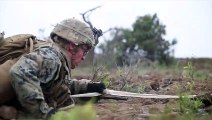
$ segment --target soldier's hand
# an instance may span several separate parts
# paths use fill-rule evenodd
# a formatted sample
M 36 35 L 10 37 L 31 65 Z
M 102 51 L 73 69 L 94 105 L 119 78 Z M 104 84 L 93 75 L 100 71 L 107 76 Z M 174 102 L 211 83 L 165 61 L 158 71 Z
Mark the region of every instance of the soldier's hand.
M 99 82 L 90 82 L 92 83 L 88 83 L 87 88 L 87 92 L 97 92 L 102 94 L 103 92 L 106 88 L 104 84 L 105 83 Z

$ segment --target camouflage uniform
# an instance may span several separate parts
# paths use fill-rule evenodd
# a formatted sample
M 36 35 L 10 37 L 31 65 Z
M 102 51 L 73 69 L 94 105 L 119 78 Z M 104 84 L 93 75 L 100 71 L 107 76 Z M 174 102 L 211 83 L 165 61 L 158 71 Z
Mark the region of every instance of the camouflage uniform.
M 11 68 L 10 72 L 11 78 L 12 76 L 11 82 L 13 87 L 16 92 L 18 99 L 21 104 L 28 112 L 32 113 L 36 113 L 42 116 L 49 112 L 52 109 L 61 107 L 75 103 L 69 95 L 74 94 L 86 92 L 88 80 L 70 80 L 70 61 L 67 60 L 63 51 L 56 49 L 59 47 L 48 46 L 44 46 L 46 47 L 41 47 L 28 54 L 22 56 L 15 65 Z M 54 89 L 58 86 L 64 88 L 69 88 L 62 91 L 58 91 L 62 88 Z M 53 84 L 62 82 L 63 83 L 54 85 Z M 61 77 L 61 73 L 64 74 L 64 77 Z M 65 101 L 60 101 L 65 99 L 63 98 L 66 97 Z M 66 93 L 66 96 L 61 96 Z M 58 99 L 62 98 L 58 102 L 57 98 Z M 64 103 L 62 106 L 60 102 Z
M 76 80 L 70 79 L 71 66 L 71 62 L 66 55 L 66 51 L 56 45 L 62 43 L 56 38 L 61 38 L 66 41 L 75 44 L 76 46 L 85 45 L 89 46 L 91 48 L 95 46 L 98 42 L 98 37 L 102 35 L 102 32 L 93 28 L 92 29 L 82 22 L 73 18 L 64 20 L 57 24 L 53 30 L 50 35 L 51 38 L 56 44 L 40 46 L 34 50 L 34 51 L 24 55 L 14 64 L 10 70 L 11 82 L 18 99 L 21 104 L 26 110 L 28 112 L 32 113 L 38 117 L 38 115 L 45 117 L 46 113 L 55 108 L 59 108 L 64 107 L 68 105 L 74 104 L 74 100 L 69 95 L 74 94 L 88 92 L 98 92 L 102 93 L 105 88 L 104 84 L 87 84 L 91 81 L 85 80 Z

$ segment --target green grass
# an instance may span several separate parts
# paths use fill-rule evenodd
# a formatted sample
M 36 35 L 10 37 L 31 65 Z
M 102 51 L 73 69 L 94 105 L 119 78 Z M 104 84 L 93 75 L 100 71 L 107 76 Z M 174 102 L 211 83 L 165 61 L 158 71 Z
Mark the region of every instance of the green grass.
M 68 111 L 62 111 L 58 112 L 49 119 L 52 120 L 95 120 L 96 118 L 96 112 L 92 103 L 90 102 L 82 106 L 77 106 L 72 109 L 71 109 Z

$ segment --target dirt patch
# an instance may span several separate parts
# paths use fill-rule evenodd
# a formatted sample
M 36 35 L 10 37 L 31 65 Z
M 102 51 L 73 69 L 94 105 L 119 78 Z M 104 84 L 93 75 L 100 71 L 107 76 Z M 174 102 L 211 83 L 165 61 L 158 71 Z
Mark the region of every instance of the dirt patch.
M 180 114 L 175 114 L 177 110 L 178 111 L 176 107 L 172 106 L 170 106 L 170 101 L 174 103 L 177 100 L 162 99 L 164 100 L 158 99 L 148 99 L 134 98 L 130 98 L 126 101 L 106 100 L 101 100 L 96 106 L 98 116 L 100 120 L 137 120 L 148 119 L 152 116 L 156 114 L 162 114 L 167 107 L 171 108 L 171 112 L 170 112 L 172 117 Z M 145 86 L 146 88 L 143 93 L 165 94 L 172 95 L 176 95 L 180 93 L 185 93 L 191 90 L 187 87 L 191 84 L 191 80 L 187 79 L 184 79 L 180 77 L 172 77 L 174 76 L 168 77 L 166 77 L 171 75 L 164 74 L 164 75 L 157 73 L 156 74 L 152 73 L 151 74 L 147 74 L 142 76 L 138 76 L 139 79 L 134 79 L 132 80 L 134 84 L 141 84 Z M 198 95 L 206 93 L 212 93 L 212 81 L 210 80 L 205 81 L 199 80 L 193 80 L 192 93 Z M 112 88 L 116 88 L 116 86 L 111 86 Z
M 143 88 L 142 93 L 157 94 L 168 95 L 191 94 L 200 95 L 207 93 L 212 93 L 212 79 L 209 73 L 209 77 L 205 80 L 195 79 L 196 80 L 186 79 L 182 77 L 181 72 L 174 72 L 170 71 L 164 72 L 151 71 L 141 75 L 122 76 L 114 74 L 110 74 L 110 80 L 111 82 L 109 88 L 116 90 L 122 90 L 134 92 L 138 92 L 137 89 L 142 86 Z M 120 100 L 101 100 L 96 104 L 96 108 L 98 116 L 98 119 L 103 120 L 139 120 L 148 119 L 155 115 L 162 115 L 169 107 L 170 111 L 169 114 L 166 114 L 166 118 L 171 119 L 177 119 L 179 115 L 179 109 L 176 105 L 177 100 L 173 99 L 148 99 L 134 98 L 130 98 L 126 101 Z M 212 111 L 210 106 L 206 110 Z M 88 75 L 83 77 L 88 78 Z

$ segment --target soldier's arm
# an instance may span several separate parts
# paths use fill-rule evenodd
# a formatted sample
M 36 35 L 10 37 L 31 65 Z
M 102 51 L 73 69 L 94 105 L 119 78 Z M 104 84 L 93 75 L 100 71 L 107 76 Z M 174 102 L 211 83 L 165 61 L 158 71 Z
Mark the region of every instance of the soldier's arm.
M 19 61 L 11 68 L 10 73 L 12 78 L 11 81 L 13 87 L 21 104 L 29 113 L 33 113 L 35 115 L 41 115 L 41 117 L 45 116 L 52 108 L 49 107 L 45 101 L 41 86 L 39 85 L 42 83 L 47 82 L 51 80 L 56 71 L 55 70 L 57 69 L 51 69 L 51 67 L 57 66 L 54 61 L 55 60 L 44 60 L 43 57 L 34 52 L 29 54 L 28 54 L 21 57 Z M 42 72 L 45 77 L 45 81 L 43 80 L 39 77 L 41 72 Z M 47 65 L 46 69 L 42 70 L 41 67 L 43 68 L 43 64 Z
M 67 81 L 69 89 L 70 89 L 71 93 L 72 94 L 76 94 L 85 93 L 87 90 L 88 83 L 92 82 L 90 81 L 92 80 L 83 79 L 79 80 L 75 79 L 72 79 Z
M 69 85 L 68 85 L 70 89 L 72 94 L 79 94 L 89 92 L 96 92 L 103 93 L 103 90 L 106 89 L 104 84 L 99 82 L 92 82 L 91 80 L 83 79 L 79 80 L 74 79 L 70 80 L 69 81 Z

